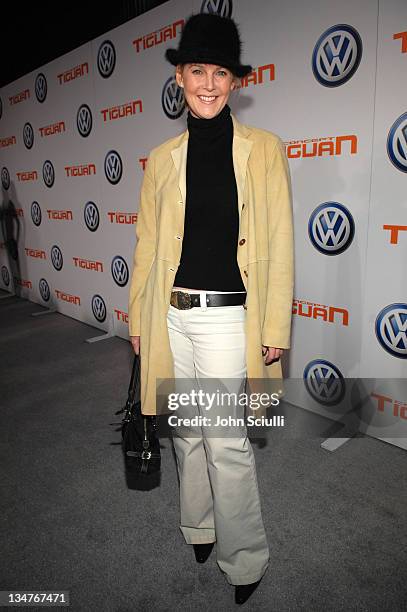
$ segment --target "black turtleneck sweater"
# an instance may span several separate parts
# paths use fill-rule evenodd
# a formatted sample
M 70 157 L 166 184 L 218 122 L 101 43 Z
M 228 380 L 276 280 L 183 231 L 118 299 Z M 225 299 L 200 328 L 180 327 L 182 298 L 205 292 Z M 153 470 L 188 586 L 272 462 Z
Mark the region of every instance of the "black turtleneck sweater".
M 237 197 L 237 190 L 232 157 L 233 123 L 230 114 L 230 107 L 226 104 L 218 115 L 209 119 L 195 118 L 189 110 L 187 117 L 187 126 L 189 131 L 186 176 L 186 203 L 184 232 L 180 264 L 174 280 L 174 285 L 194 289 L 226 291 L 245 291 L 237 262 L 237 247 L 239 224 Z

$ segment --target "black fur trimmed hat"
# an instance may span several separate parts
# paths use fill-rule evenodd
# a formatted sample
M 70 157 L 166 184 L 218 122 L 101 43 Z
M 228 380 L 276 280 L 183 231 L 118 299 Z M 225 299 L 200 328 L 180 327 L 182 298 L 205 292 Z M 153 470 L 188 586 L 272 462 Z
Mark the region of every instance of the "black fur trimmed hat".
M 243 77 L 252 71 L 252 65 L 244 65 L 240 63 L 240 56 L 242 44 L 240 38 L 238 27 L 232 18 L 224 17 L 214 13 L 201 13 L 191 15 L 187 20 L 182 31 L 178 49 L 166 49 L 165 58 L 173 65 L 196 62 L 215 64 L 230 69 L 233 74 L 238 77 Z

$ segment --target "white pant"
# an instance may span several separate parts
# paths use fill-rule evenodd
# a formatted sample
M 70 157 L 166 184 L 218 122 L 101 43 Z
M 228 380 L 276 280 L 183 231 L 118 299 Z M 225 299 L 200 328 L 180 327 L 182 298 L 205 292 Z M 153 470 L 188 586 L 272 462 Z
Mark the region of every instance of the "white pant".
M 238 437 L 229 437 L 234 434 L 214 436 L 214 428 L 208 429 L 204 425 L 182 430 L 180 435 L 176 427 L 173 441 L 180 483 L 180 528 L 187 544 L 216 542 L 217 563 L 231 585 L 246 584 L 260 580 L 269 565 L 269 550 L 261 510 L 254 455 L 245 426 L 236 430 Z M 191 390 L 191 378 L 196 389 L 208 389 L 215 379 L 220 380 L 228 392 L 241 392 L 246 377 L 244 324 L 246 312 L 243 306 L 206 307 L 205 292 L 199 291 L 203 306 L 181 311 L 170 304 L 167 318 L 171 349 L 174 359 L 174 367 L 177 391 Z M 178 416 L 208 415 L 208 411 L 200 404 L 192 403 L 175 411 Z M 235 405 L 229 409 L 238 417 L 244 417 L 244 406 Z

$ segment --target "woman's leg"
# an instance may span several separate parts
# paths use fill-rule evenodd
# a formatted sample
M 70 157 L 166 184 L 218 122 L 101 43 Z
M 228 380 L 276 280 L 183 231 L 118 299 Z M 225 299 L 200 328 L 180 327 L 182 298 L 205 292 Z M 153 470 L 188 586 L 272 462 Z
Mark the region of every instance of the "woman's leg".
M 175 452 L 180 483 L 180 528 L 188 544 L 208 543 L 216 541 L 213 511 L 213 501 L 208 472 L 206 454 L 203 442 L 202 431 L 200 427 L 192 427 L 173 433 L 173 443 Z M 191 384 L 195 379 L 193 344 L 185 332 L 183 320 L 185 312 L 170 306 L 167 318 L 170 342 L 174 360 L 174 373 L 176 380 L 176 389 L 178 393 L 191 393 Z M 174 411 L 174 416 L 191 417 L 199 415 L 198 407 L 193 405 L 181 407 Z
M 221 406 L 208 408 L 201 405 L 201 415 L 212 416 L 212 426 L 202 428 L 208 464 L 209 476 L 213 494 L 214 520 L 217 544 L 217 562 L 229 583 L 235 585 L 251 583 L 261 579 L 269 564 L 269 550 L 262 517 L 254 454 L 247 433 L 246 425 L 223 429 L 213 426 L 216 421 L 216 411 L 224 417 L 228 413 L 238 419 L 244 418 L 244 403 L 227 405 L 224 401 Z M 245 311 L 242 305 L 221 307 L 195 308 L 185 311 L 184 327 L 193 345 L 195 372 L 201 389 L 215 398 L 217 389 L 228 392 L 232 399 L 234 393 L 239 397 L 245 387 L 246 368 L 245 355 L 246 344 L 245 335 Z

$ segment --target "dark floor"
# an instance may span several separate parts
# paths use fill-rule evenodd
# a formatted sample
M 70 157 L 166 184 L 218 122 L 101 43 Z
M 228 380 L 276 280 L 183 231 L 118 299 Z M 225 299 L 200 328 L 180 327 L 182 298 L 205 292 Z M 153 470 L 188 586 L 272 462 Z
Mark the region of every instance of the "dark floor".
M 129 343 L 116 337 L 89 345 L 85 340 L 102 332 L 57 313 L 36 317 L 29 316 L 43 308 L 18 297 L 0 299 L 1 392 L 0 432 L 1 486 L 0 517 L 1 523 L 0 590 L 69 591 L 72 611 L 225 611 L 238 609 L 280 612 L 359 611 L 395 612 L 407 609 L 406 560 L 407 452 L 373 438 L 354 438 L 333 453 L 320 448 L 321 439 L 283 439 L 275 429 L 263 448 L 253 441 L 264 518 L 271 551 L 271 564 L 260 586 L 247 603 L 237 607 L 233 602 L 233 591 L 216 564 L 216 548 L 205 565 L 196 564 L 191 547 L 184 543 L 178 524 L 178 481 L 170 440 L 162 439 L 162 476 L 160 486 L 148 492 L 127 489 L 120 446 L 120 435 L 111 424 L 121 418 L 113 414 L 125 402 L 132 359 Z M 291 420 L 302 411 L 292 407 Z

